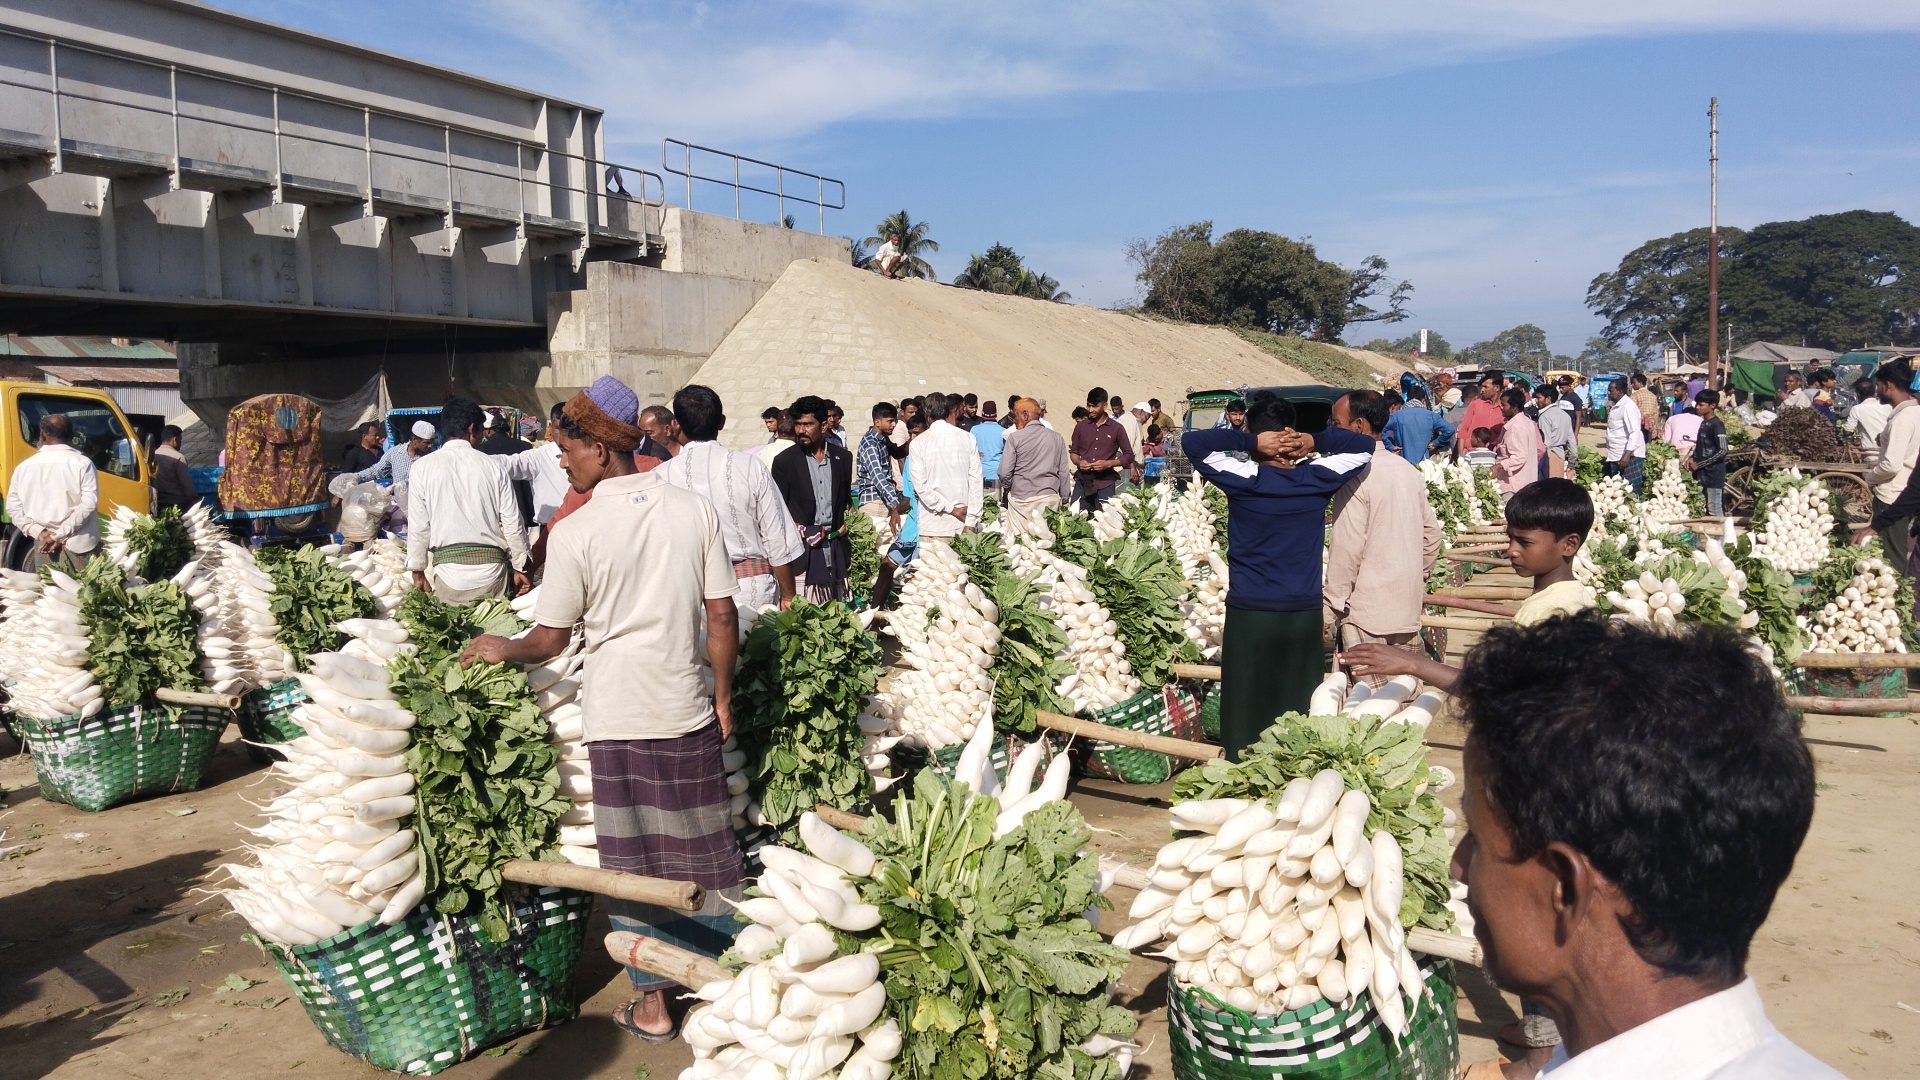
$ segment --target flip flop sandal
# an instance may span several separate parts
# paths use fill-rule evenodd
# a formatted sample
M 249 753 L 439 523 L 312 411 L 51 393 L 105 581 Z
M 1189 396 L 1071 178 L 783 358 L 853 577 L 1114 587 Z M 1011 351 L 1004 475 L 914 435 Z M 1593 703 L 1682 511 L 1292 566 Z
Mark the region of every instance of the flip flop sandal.
M 618 1027 L 649 1043 L 661 1043 L 673 1041 L 678 1035 L 678 1025 L 676 1024 L 663 1033 L 650 1032 L 638 1026 L 634 1021 L 632 1016 L 634 1009 L 639 1002 L 635 1000 L 624 1003 L 613 1011 L 613 1020 Z

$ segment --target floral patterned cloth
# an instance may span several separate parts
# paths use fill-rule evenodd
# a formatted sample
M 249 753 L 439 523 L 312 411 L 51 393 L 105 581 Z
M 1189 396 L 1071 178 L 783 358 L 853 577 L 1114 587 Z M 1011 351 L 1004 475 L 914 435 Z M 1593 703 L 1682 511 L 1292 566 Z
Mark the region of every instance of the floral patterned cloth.
M 220 504 L 226 510 L 270 510 L 324 503 L 327 497 L 323 484 L 324 463 L 321 443 L 320 406 L 299 395 L 277 394 L 250 398 L 229 412 L 224 449 L 225 469 L 219 482 Z

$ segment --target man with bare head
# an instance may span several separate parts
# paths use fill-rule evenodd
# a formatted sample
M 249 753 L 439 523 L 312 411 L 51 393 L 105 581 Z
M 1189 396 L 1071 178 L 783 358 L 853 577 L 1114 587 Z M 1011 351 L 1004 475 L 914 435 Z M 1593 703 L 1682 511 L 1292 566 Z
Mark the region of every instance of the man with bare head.
M 1013 413 L 1016 428 L 1006 433 L 998 468 L 1000 496 L 1008 532 L 1036 531 L 1043 524 L 1045 509 L 1063 505 L 1071 494 L 1073 469 L 1064 439 L 1041 422 L 1041 409 L 1036 399 L 1024 398 L 1016 402 Z

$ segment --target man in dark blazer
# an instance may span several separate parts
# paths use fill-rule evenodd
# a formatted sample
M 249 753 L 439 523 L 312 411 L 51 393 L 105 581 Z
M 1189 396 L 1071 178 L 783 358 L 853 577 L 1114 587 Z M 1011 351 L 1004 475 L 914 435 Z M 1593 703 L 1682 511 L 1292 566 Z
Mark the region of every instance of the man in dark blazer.
M 851 547 L 845 532 L 845 515 L 851 500 L 853 457 L 845 448 L 827 441 L 829 402 L 812 394 L 798 399 L 789 410 L 796 443 L 773 458 L 770 473 L 807 548 L 800 587 L 809 600 L 819 602 L 846 597 Z

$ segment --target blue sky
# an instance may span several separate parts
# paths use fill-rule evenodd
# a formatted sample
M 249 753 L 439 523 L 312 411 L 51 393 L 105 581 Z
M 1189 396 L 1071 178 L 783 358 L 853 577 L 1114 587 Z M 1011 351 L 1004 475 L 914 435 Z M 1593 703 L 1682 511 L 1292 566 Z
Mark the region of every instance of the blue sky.
M 804 0 L 757 5 L 587 0 L 223 0 L 222 6 L 605 108 L 611 157 L 658 170 L 662 135 L 706 143 L 845 179 L 850 208 L 827 216 L 827 231 L 863 237 L 884 213 L 904 207 L 931 224 L 943 278 L 994 241 L 1009 243 L 1084 302 L 1108 307 L 1137 296 L 1125 244 L 1196 219 L 1311 238 L 1323 256 L 1347 264 L 1378 253 L 1415 286 L 1410 321 L 1376 331 L 1390 337 L 1427 325 L 1461 346 L 1523 321 L 1543 326 L 1554 349 L 1573 353 L 1601 324 L 1583 306 L 1586 283 L 1642 241 L 1706 222 L 1706 102 L 1721 96 L 1722 224 L 1742 225 L 1855 208 L 1892 211 L 1920 222 L 1920 101 L 1907 74 L 1920 54 L 1920 5 L 1908 0 L 1552 0 L 1378 0 L 1357 4 L 1243 1 L 913 5 L 880 0 Z M 696 191 L 696 207 L 720 209 L 717 196 Z

